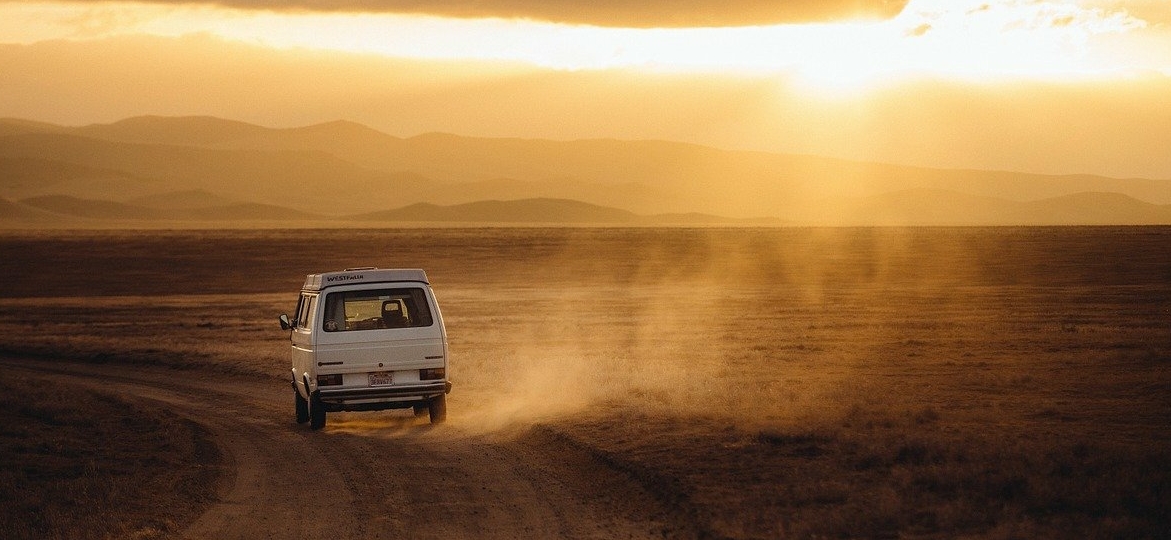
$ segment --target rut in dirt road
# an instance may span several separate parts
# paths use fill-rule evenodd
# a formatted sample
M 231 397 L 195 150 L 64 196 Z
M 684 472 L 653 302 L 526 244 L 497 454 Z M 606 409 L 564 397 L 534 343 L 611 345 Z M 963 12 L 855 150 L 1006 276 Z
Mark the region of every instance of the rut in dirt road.
M 517 428 L 508 432 L 474 433 L 460 427 L 458 417 L 436 428 L 403 412 L 334 415 L 323 431 L 312 431 L 294 423 L 291 390 L 276 379 L 202 374 L 198 380 L 188 371 L 108 365 L 6 361 L 8 366 L 124 398 L 161 403 L 175 413 L 204 425 L 225 457 L 227 473 L 219 497 L 180 535 L 184 538 L 250 539 L 443 538 L 630 538 L 695 537 L 693 529 L 680 526 L 676 517 L 629 475 L 606 466 L 593 455 L 537 428 Z

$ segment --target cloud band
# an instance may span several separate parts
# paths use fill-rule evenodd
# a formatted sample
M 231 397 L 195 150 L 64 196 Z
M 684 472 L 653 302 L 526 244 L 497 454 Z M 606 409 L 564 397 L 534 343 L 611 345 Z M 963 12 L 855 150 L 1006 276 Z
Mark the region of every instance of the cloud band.
M 712 27 L 814 22 L 859 18 L 889 18 L 899 14 L 908 0 L 671 0 L 645 1 L 617 0 L 294 0 L 211 0 L 213 4 L 231 8 L 280 11 L 359 12 L 416 14 L 464 18 L 521 18 L 560 23 L 615 27 Z M 172 0 L 145 0 L 157 4 L 182 4 L 191 2 Z M 77 0 L 81 3 L 101 3 L 105 0 Z

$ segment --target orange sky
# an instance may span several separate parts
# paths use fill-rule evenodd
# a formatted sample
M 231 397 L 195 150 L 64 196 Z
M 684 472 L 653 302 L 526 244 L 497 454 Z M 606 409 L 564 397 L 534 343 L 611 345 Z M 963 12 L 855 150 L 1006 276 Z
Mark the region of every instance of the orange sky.
M 805 0 L 685 0 L 636 4 L 617 0 L 494 0 L 457 10 L 447 1 L 300 0 L 289 4 L 259 0 L 227 0 L 213 5 L 176 2 L 0 2 L 0 115 L 76 125 L 140 115 L 214 115 L 281 128 L 346 118 L 401 137 L 437 130 L 468 135 L 567 139 L 603 137 L 683 140 L 722 147 L 824 155 L 918 165 L 1171 179 L 1171 3 L 1164 0 Z

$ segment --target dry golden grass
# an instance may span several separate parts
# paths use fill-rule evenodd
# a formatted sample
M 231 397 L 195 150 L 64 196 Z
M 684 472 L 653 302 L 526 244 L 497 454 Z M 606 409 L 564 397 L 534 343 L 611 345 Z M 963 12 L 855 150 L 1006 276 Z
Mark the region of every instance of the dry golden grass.
M 199 504 L 213 497 L 218 473 L 213 466 L 219 455 L 200 426 L 153 408 L 142 407 L 107 395 L 5 370 L 0 375 L 5 391 L 0 397 L 0 408 L 6 415 L 0 434 L 0 450 L 6 463 L 0 473 L 0 536 L 9 539 L 161 538 L 175 533 L 194 517 Z
M 1171 531 L 1171 300 L 1171 228 L 996 228 L 988 229 L 524 229 L 10 234 L 0 239 L 0 351 L 215 369 L 283 378 L 287 367 L 287 342 L 274 317 L 290 308 L 304 273 L 354 266 L 427 268 L 444 311 L 452 347 L 450 419 L 471 430 L 528 425 L 575 445 L 641 482 L 676 512 L 681 534 L 735 538 L 815 537 L 1162 538 Z

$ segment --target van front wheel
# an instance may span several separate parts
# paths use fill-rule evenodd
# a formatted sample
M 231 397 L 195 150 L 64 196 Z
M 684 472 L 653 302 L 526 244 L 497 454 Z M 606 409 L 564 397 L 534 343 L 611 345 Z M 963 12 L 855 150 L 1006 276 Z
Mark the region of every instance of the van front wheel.
M 445 395 L 442 394 L 428 401 L 428 410 L 431 424 L 436 424 L 443 423 L 446 419 L 446 408 Z
M 306 399 L 302 397 L 298 390 L 294 387 L 293 391 L 295 399 L 295 406 L 296 422 L 299 424 L 303 424 L 310 420 L 309 402 Z
M 324 427 L 326 422 L 326 412 L 319 393 L 315 392 L 311 394 L 309 403 L 310 423 L 310 428 L 314 430 L 318 430 Z

